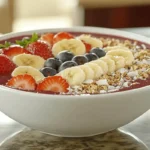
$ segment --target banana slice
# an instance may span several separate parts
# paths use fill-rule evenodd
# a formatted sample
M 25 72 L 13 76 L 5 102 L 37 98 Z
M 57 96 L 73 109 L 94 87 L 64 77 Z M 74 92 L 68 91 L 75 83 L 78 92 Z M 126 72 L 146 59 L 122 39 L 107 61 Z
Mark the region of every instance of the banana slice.
M 42 73 L 38 70 L 30 66 L 21 66 L 17 67 L 12 73 L 12 76 L 22 75 L 27 74 L 31 75 L 37 82 L 39 82 L 44 79 L 44 77 Z
M 104 51 L 109 52 L 107 51 L 117 50 L 121 50 L 119 51 L 124 50 L 131 50 L 126 47 L 122 45 L 123 46 L 119 45 L 117 46 L 109 46 L 104 48 Z
M 108 67 L 108 73 L 113 73 L 116 69 L 115 61 L 113 60 L 109 57 L 106 56 L 99 59 L 102 60 L 107 63 Z
M 107 56 L 111 58 L 111 59 L 115 61 L 116 69 L 117 70 L 121 68 L 124 68 L 125 66 L 125 58 L 121 56 L 113 56 L 109 55 Z
M 98 59 L 99 60 L 92 61 L 92 63 L 95 63 L 101 67 L 105 75 L 108 71 L 108 67 L 107 63 L 102 60 Z
M 134 60 L 134 57 L 131 51 L 121 50 L 122 51 L 118 50 L 115 50 L 107 52 L 106 56 L 107 55 L 116 56 L 121 56 L 125 58 L 125 65 L 131 65 Z
M 62 76 L 65 80 L 66 79 L 70 86 L 78 85 L 82 84 L 85 80 L 85 74 L 83 70 L 78 66 L 76 67 L 74 67 L 68 68 L 60 72 L 58 75 Z
M 79 67 L 84 71 L 85 75 L 85 80 L 92 79 L 94 79 L 94 73 L 93 69 L 90 69 L 92 68 L 87 65 L 80 65 Z
M 78 37 L 77 38 L 89 44 L 93 47 L 103 47 L 103 44 L 101 40 L 93 37 L 90 36 L 92 35 L 86 35 L 84 34 Z
M 94 72 L 94 78 L 92 79 L 97 79 L 101 77 L 102 73 L 103 75 L 104 73 L 101 67 L 95 63 L 89 62 L 91 63 L 86 63 L 85 65 L 89 66 Z
M 52 52 L 55 57 L 56 57 L 57 54 L 62 51 L 65 50 L 71 51 L 74 55 L 81 55 L 85 54 L 86 50 L 85 46 L 80 40 L 74 39 L 66 39 L 62 40 L 54 44 L 52 48 Z
M 34 55 L 28 54 L 20 54 L 18 55 L 13 57 L 13 62 L 18 66 L 29 66 L 33 67 L 37 69 L 41 69 L 44 65 L 45 61 L 42 57 Z

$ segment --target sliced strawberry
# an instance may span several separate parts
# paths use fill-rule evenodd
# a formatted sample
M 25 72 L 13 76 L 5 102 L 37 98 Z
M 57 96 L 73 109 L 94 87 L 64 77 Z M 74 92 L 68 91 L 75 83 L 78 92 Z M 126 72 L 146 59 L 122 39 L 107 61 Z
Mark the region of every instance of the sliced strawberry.
M 37 89 L 38 92 L 45 91 L 49 91 L 63 93 L 67 93 L 68 91 L 69 83 L 68 85 L 67 81 L 60 76 L 51 76 L 46 78 L 42 81 L 42 82 L 38 84 Z
M 82 40 L 82 41 L 86 48 L 86 53 L 89 53 L 92 48 L 92 46 L 91 45 L 87 43 Z
M 51 47 L 47 44 L 43 42 L 39 41 L 35 41 L 37 42 L 34 42 L 28 45 L 26 48 L 29 52 L 35 55 L 37 55 L 43 57 L 45 60 L 52 57 L 53 55 L 52 54 Z
M 9 58 L 10 57 L 5 56 L 7 55 L 0 54 L 0 75 L 8 75 L 9 74 L 14 70 L 16 66 Z
M 41 36 L 41 40 L 48 42 L 52 47 L 53 43 L 53 40 L 54 34 L 50 33 L 46 33 L 48 34 L 44 34 Z
M 15 47 L 10 47 L 6 49 L 3 49 L 3 54 L 6 55 L 11 59 L 15 56 L 21 54 L 25 53 L 30 54 L 30 52 L 23 48 L 22 47 L 14 46 Z
M 53 39 L 53 43 L 55 43 L 64 39 L 73 39 L 75 37 L 69 33 L 65 32 L 60 32 L 56 34 Z
M 35 90 L 36 88 L 36 82 L 32 76 L 27 74 L 23 74 L 25 75 L 19 75 L 12 78 L 6 83 L 7 86 L 19 89 L 28 90 Z

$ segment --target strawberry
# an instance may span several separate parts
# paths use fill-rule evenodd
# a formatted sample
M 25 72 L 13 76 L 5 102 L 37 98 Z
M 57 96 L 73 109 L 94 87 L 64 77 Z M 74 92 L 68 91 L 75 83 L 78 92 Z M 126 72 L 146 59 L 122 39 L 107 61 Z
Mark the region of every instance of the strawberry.
M 55 43 L 64 39 L 73 39 L 74 37 L 74 36 L 66 32 L 60 32 L 56 34 L 53 38 L 53 43 Z
M 82 40 L 82 41 L 86 48 L 86 53 L 89 53 L 92 48 L 92 46 L 91 45 L 87 43 Z
M 9 58 L 10 57 L 5 56 L 7 55 L 0 54 L 0 75 L 8 75 L 9 74 L 14 70 L 16 66 Z
M 45 43 L 40 41 L 35 41 L 37 42 L 34 42 L 28 45 L 26 48 L 28 51 L 35 55 L 37 55 L 44 58 L 45 60 L 52 57 L 52 53 L 51 48 L 48 44 Z
M 48 34 L 44 34 L 41 36 L 41 40 L 48 42 L 52 47 L 53 43 L 53 40 L 54 34 L 50 33 L 46 33 Z
M 22 75 L 19 75 L 12 78 L 6 83 L 7 86 L 19 89 L 26 90 L 35 90 L 36 88 L 36 82 L 34 78 L 30 75 L 26 74 Z
M 30 54 L 30 52 L 25 49 L 21 47 L 15 46 L 11 47 L 8 48 L 4 49 L 3 50 L 3 54 L 6 55 L 11 59 L 15 56 L 21 54 L 25 53 Z
M 46 78 L 42 81 L 42 82 L 37 85 L 37 90 L 38 92 L 45 91 L 59 92 L 64 93 L 68 92 L 68 89 L 69 85 L 65 79 L 64 79 L 60 76 L 50 76 Z

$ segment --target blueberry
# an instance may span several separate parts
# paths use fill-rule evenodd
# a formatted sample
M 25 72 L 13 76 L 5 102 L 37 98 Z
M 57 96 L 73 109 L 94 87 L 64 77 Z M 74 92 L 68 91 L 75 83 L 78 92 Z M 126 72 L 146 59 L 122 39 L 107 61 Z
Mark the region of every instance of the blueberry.
M 58 70 L 58 72 L 59 72 L 67 68 L 74 67 L 72 66 L 77 66 L 78 64 L 76 62 L 72 61 L 67 61 L 63 63 L 62 63 Z
M 89 62 L 90 62 L 90 61 L 98 59 L 98 56 L 96 54 L 92 53 L 87 53 L 86 55 L 85 53 L 85 58 L 86 56 Z
M 44 67 L 46 68 L 42 68 L 40 71 L 45 77 L 52 76 L 53 76 L 58 72 L 56 70 L 50 67 Z
M 87 63 L 88 61 L 87 57 L 83 56 L 84 55 L 80 55 L 78 56 L 74 56 L 72 59 L 72 61 L 76 62 L 79 66 L 80 65 Z
M 74 56 L 74 54 L 66 50 L 64 51 L 63 51 L 59 53 L 58 54 L 56 57 L 63 62 L 72 60 L 72 59 Z
M 90 51 L 90 53 L 95 53 L 99 58 L 105 56 L 106 54 L 106 52 L 102 49 L 98 47 L 94 47 L 96 48 L 92 48 Z
M 55 58 L 50 58 L 46 60 L 44 66 L 45 67 L 50 67 L 57 70 L 61 64 L 62 62 L 59 60 Z

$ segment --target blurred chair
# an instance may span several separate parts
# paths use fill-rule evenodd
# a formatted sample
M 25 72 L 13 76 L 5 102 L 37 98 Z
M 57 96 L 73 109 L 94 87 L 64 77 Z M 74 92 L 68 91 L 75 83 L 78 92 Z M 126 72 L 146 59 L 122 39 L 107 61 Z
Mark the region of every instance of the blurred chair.
M 12 31 L 13 15 L 13 0 L 0 0 L 0 21 L 1 19 L 0 24 L 0 33 L 7 33 Z
M 114 28 L 119 28 L 138 27 L 150 27 L 150 0 L 79 0 L 79 6 L 81 6 L 84 10 L 84 25 L 89 26 L 96 26 Z

